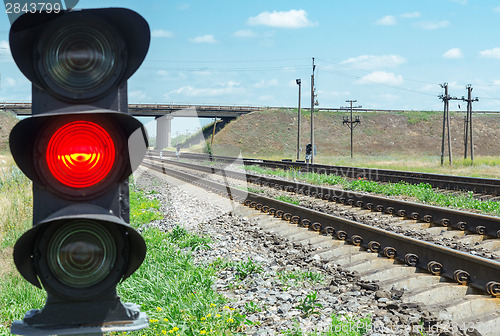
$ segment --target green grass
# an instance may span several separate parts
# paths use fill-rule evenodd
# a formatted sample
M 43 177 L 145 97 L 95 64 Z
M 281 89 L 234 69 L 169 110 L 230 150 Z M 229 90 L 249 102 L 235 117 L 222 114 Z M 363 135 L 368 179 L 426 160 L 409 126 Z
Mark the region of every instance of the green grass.
M 257 263 L 256 263 L 251 259 L 249 257 L 247 261 L 242 261 L 236 264 L 235 266 L 236 274 L 235 278 L 240 281 L 243 280 L 249 276 L 253 274 L 264 272 L 262 266 Z
M 483 166 L 495 167 L 500 166 L 500 157 L 490 156 L 481 156 L 475 158 L 473 162 L 470 158 L 470 157 L 466 159 L 462 158 L 454 160 L 454 166 L 459 167 Z
M 141 310 L 147 313 L 150 319 L 150 327 L 140 331 L 130 333 L 130 335 L 143 335 L 147 336 L 160 335 L 231 335 L 241 330 L 246 320 L 245 315 L 229 307 L 226 300 L 213 289 L 214 278 L 218 270 L 233 265 L 222 258 L 210 265 L 196 265 L 190 251 L 202 248 L 209 248 L 210 239 L 193 234 L 181 226 L 177 226 L 171 231 L 165 233 L 157 229 L 148 229 L 142 233 L 148 248 L 146 259 L 138 270 L 128 279 L 118 286 L 118 291 L 123 301 L 141 303 Z M 138 214 L 133 221 L 133 226 L 138 227 L 145 223 L 151 218 L 158 219 L 160 215 L 158 211 L 159 205 L 156 200 L 146 197 L 141 191 L 135 191 L 131 194 L 135 200 L 131 202 L 134 208 L 132 212 Z
M 283 195 L 275 197 L 275 199 L 288 203 L 296 205 L 299 205 L 300 203 L 301 202 L 297 199 L 286 195 Z
M 0 248 L 12 247 L 17 239 L 25 230 L 31 226 L 32 210 L 32 201 L 31 182 L 16 166 L 0 167 Z
M 286 270 L 277 272 L 277 278 L 280 285 L 284 290 L 288 290 L 291 287 L 297 287 L 302 286 L 302 287 L 314 285 L 323 283 L 324 279 L 324 275 L 320 272 L 310 271 L 301 271 L 303 270 L 295 271 L 288 271 Z
M 232 335 L 242 330 L 246 320 L 245 315 L 230 307 L 226 300 L 213 289 L 214 277 L 220 268 L 233 265 L 222 259 L 212 265 L 195 265 L 191 251 L 201 248 L 208 248 L 210 238 L 197 236 L 180 227 L 176 227 L 170 232 L 163 232 L 157 229 L 147 229 L 142 233 L 148 248 L 145 261 L 136 272 L 117 287 L 123 302 L 133 302 L 141 305 L 141 310 L 147 313 L 150 320 L 149 328 L 128 334 L 149 336 L 158 335 Z M 11 253 L 14 244 L 20 235 L 31 227 L 31 182 L 15 168 L 4 169 L 0 177 L 0 242 L 2 247 L 0 269 L 0 336 L 10 335 L 10 326 L 13 320 L 22 319 L 27 310 L 43 307 L 46 297 L 46 293 L 30 284 L 21 277 L 13 265 Z M 135 189 L 130 195 L 132 225 L 136 228 L 152 220 L 163 218 L 159 210 L 160 203 Z
M 181 250 L 181 246 L 176 243 L 178 240 L 170 234 L 162 232 L 156 229 L 148 229 L 143 233 L 148 249 L 146 259 L 141 267 L 128 279 L 121 284 L 118 289 L 123 301 L 139 303 L 150 318 L 150 327 L 140 331 L 130 333 L 130 335 L 198 335 L 206 333 L 220 335 L 233 333 L 240 330 L 242 324 L 245 320 L 245 316 L 229 307 L 225 299 L 212 289 L 216 268 L 209 266 L 195 265 L 192 255 Z
M 409 113 L 403 113 L 403 115 L 407 115 L 407 120 L 410 125 L 414 125 L 419 123 L 421 122 L 425 122 L 429 121 L 432 117 L 436 115 L 437 114 L 433 112 L 419 111 L 413 111 Z
M 25 281 L 19 274 L 13 263 L 12 256 L 12 249 L 19 236 L 31 227 L 32 209 L 32 200 L 31 183 L 16 166 L 3 167 L 0 173 L 0 274 L 0 335 L 10 335 L 10 325 L 12 320 L 22 318 L 28 309 L 42 307 L 46 297 L 45 291 L 37 288 Z
M 199 249 L 204 248 L 208 249 L 211 241 L 210 237 L 202 237 L 195 234 L 190 233 L 184 228 L 180 226 L 176 226 L 172 231 L 167 233 L 168 239 L 171 242 L 176 244 L 179 248 L 184 249 L 189 249 L 194 251 Z
M 320 314 L 319 310 L 316 310 L 323 308 L 322 304 L 318 303 L 317 300 L 317 293 L 318 292 L 314 291 L 306 295 L 302 300 L 299 305 L 295 307 L 301 311 L 304 317 L 308 317 L 314 314 Z
M 402 154 L 372 155 L 354 154 L 354 157 L 338 155 L 331 155 L 325 154 L 320 151 L 315 158 L 315 163 L 321 164 L 368 168 L 400 170 L 417 172 L 465 176 L 491 178 L 500 178 L 500 170 L 497 168 L 500 164 L 500 156 L 476 156 L 473 163 L 468 159 L 464 159 L 460 155 L 456 155 L 453 159 L 453 165 L 448 165 L 446 156 L 444 166 L 440 166 L 440 157 L 436 155 L 414 155 Z M 295 154 L 291 153 L 277 155 L 272 153 L 267 155 L 262 154 L 254 158 L 279 161 L 284 157 L 295 158 Z M 303 151 L 301 154 L 303 161 Z
M 130 191 L 130 221 L 131 225 L 137 228 L 140 224 L 147 223 L 152 222 L 150 221 L 161 219 L 162 215 L 159 213 L 160 203 L 158 199 L 150 198 L 146 197 L 144 193 L 137 191 Z
M 333 186 L 348 190 L 368 192 L 388 196 L 406 196 L 414 198 L 419 202 L 438 206 L 464 210 L 477 210 L 482 213 L 491 215 L 500 216 L 500 202 L 487 200 L 483 201 L 475 199 L 472 192 L 462 194 L 458 196 L 448 195 L 443 193 L 435 192 L 429 184 L 422 183 L 417 185 L 411 184 L 405 182 L 391 183 L 380 183 L 362 179 L 354 180 L 335 175 L 320 174 L 314 173 L 303 173 L 296 170 L 276 170 L 252 166 L 248 166 L 246 170 L 255 171 L 260 173 L 283 177 L 292 178 L 312 184 Z

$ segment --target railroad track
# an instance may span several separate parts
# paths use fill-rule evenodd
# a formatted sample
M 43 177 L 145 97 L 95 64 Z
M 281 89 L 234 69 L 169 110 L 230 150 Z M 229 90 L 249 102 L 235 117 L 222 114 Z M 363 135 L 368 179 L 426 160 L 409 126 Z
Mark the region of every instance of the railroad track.
M 382 286 L 410 288 L 409 300 L 423 302 L 439 310 L 443 316 L 456 320 L 458 324 L 472 325 L 484 335 L 494 335 L 500 326 L 500 262 L 494 261 L 415 239 L 350 220 L 298 206 L 205 179 L 153 161 L 144 161 L 143 165 L 149 168 L 227 196 L 244 204 L 260 214 L 276 221 L 271 226 L 276 229 L 281 224 L 299 231 L 291 235 L 298 236 L 306 230 L 308 234 L 321 233 L 313 238 L 305 238 L 307 241 L 327 245 L 319 257 L 338 261 L 342 266 L 359 272 L 368 279 L 378 280 Z M 484 293 L 492 297 L 487 298 Z
M 435 174 L 381 169 L 364 168 L 315 164 L 308 164 L 300 162 L 262 160 L 221 156 L 211 156 L 204 154 L 182 152 L 181 157 L 186 159 L 207 161 L 228 162 L 241 161 L 246 165 L 255 165 L 264 167 L 286 169 L 295 169 L 304 172 L 313 172 L 323 174 L 329 174 L 342 176 L 355 179 L 362 178 L 373 181 L 398 183 L 402 181 L 413 184 L 426 183 L 435 188 L 451 190 L 468 191 L 484 195 L 495 200 L 500 200 L 500 180 L 487 178 L 477 178 L 461 176 Z M 162 157 L 175 157 L 175 152 L 150 150 L 148 153 L 158 157 L 161 151 Z
M 463 211 L 439 207 L 396 199 L 337 189 L 281 179 L 224 169 L 223 172 L 225 176 L 251 183 L 321 199 L 360 208 L 397 216 L 408 219 L 416 220 L 448 228 L 452 228 L 471 234 L 485 235 L 488 239 L 500 237 L 500 217 L 484 215 Z M 213 173 L 217 170 L 213 167 L 177 161 L 167 161 L 154 156 L 147 156 L 148 159 L 166 162 L 170 165 L 195 170 L 206 173 Z

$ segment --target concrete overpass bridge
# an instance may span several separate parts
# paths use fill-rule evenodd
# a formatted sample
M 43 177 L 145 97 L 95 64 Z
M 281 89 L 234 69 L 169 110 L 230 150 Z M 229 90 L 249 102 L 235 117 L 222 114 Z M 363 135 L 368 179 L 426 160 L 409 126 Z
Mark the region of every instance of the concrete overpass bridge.
M 261 110 L 263 107 L 231 105 L 198 105 L 176 104 L 129 104 L 129 113 L 138 117 L 153 117 L 157 120 L 156 131 L 157 136 L 156 143 L 156 149 L 160 149 L 171 146 L 171 120 L 175 117 L 213 118 L 229 119 L 233 119 L 245 114 L 256 111 Z M 0 110 L 9 111 L 20 116 L 26 116 L 31 115 L 31 103 L 27 102 L 0 102 Z

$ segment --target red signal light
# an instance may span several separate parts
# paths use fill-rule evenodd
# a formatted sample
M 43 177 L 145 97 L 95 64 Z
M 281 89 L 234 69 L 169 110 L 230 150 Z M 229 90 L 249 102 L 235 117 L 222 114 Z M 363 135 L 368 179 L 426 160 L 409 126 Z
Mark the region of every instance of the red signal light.
M 93 122 L 82 120 L 67 123 L 60 127 L 53 133 L 48 142 L 45 158 L 48 168 L 56 180 L 65 185 L 72 188 L 85 188 L 94 186 L 105 179 L 112 169 L 115 162 L 116 150 L 114 141 L 108 132 L 101 126 Z

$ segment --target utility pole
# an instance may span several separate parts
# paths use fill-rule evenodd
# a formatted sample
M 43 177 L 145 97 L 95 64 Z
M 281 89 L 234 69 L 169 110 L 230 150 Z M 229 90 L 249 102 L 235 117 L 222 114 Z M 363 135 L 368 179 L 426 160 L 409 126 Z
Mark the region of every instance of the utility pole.
M 311 163 L 315 162 L 314 161 L 314 148 L 315 150 L 314 141 L 314 106 L 319 104 L 318 103 L 315 99 L 316 97 L 315 93 L 314 78 L 315 67 L 314 56 L 312 59 L 312 65 L 311 86 L 311 142 L 310 142 L 312 146 Z
M 444 102 L 443 123 L 442 139 L 441 154 L 441 165 L 445 164 L 444 163 L 444 156 L 445 134 L 447 130 L 448 146 L 449 160 L 450 166 L 452 163 L 452 153 L 451 140 L 450 127 L 449 104 L 449 100 L 459 100 L 458 98 L 449 96 L 448 91 L 448 82 L 440 85 L 445 90 L 445 94 L 438 97 Z
M 295 160 L 300 160 L 300 136 L 301 116 L 301 79 L 296 79 L 296 82 L 299 88 L 298 95 L 298 120 L 297 139 L 297 159 Z
M 472 123 L 472 101 L 478 101 L 478 97 L 472 99 L 471 93 L 473 89 L 469 83 L 466 87 L 468 91 L 468 97 L 466 100 L 462 95 L 462 100 L 467 102 L 467 110 L 465 120 L 465 132 L 464 147 L 465 145 L 464 152 L 464 157 L 466 160 L 468 153 L 468 140 L 469 128 L 470 130 L 470 148 L 471 160 L 473 163 L 474 157 L 473 132 Z
M 213 144 L 213 143 L 215 135 L 217 121 L 217 117 L 214 118 L 213 126 L 213 130 L 212 135 L 210 147 L 211 146 L 212 148 Z
M 353 103 L 357 102 L 357 100 L 346 100 L 345 102 L 351 103 L 350 104 L 350 119 L 347 117 L 343 117 L 343 124 L 347 125 L 350 129 L 350 146 L 351 158 L 353 158 L 353 131 L 356 126 L 356 125 L 360 124 L 360 117 L 356 116 L 355 120 L 353 120 L 353 109 L 356 108 L 360 108 L 363 106 L 357 106 L 353 107 Z

